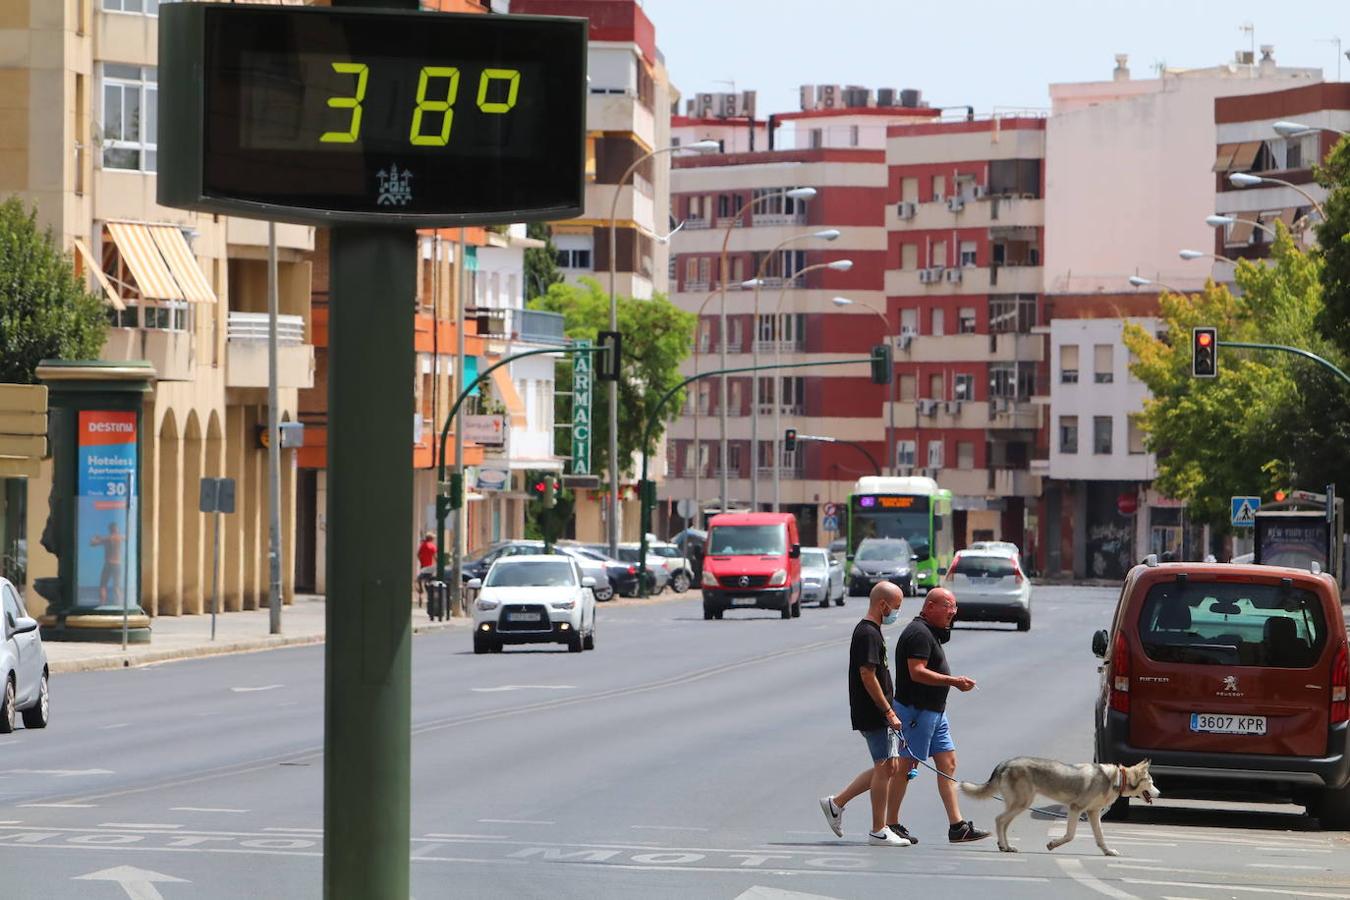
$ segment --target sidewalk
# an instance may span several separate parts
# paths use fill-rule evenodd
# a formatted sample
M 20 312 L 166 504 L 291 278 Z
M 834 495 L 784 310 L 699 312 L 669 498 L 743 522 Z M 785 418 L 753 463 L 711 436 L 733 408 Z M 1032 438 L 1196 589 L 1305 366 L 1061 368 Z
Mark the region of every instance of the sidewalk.
M 267 650 L 283 647 L 323 643 L 325 636 L 325 598 L 320 595 L 297 595 L 293 603 L 282 608 L 282 635 L 269 635 L 269 610 L 263 609 L 222 613 L 216 617 L 216 639 L 211 641 L 211 615 L 160 616 L 153 619 L 151 625 L 152 636 L 149 644 L 131 644 L 124 654 L 120 643 L 92 643 L 44 641 L 51 673 L 61 673 L 123 668 L 180 659 Z M 425 609 L 410 603 L 413 635 L 451 630 L 468 631 L 472 623 L 469 617 L 453 618 L 442 622 L 429 620 Z M 599 605 L 600 610 L 667 602 L 696 596 L 696 592 L 679 595 L 668 593 L 647 599 L 619 598 Z

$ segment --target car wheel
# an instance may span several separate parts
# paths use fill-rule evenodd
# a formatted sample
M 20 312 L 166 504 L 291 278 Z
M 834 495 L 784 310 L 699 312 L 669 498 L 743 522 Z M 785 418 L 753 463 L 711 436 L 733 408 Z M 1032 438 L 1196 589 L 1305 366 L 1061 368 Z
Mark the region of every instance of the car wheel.
M 683 573 L 677 573 L 672 580 L 672 588 L 674 592 L 682 594 L 688 591 L 690 586 L 690 580 L 687 574 Z
M 785 605 L 780 612 L 782 619 L 786 620 L 792 618 L 792 607 L 789 605 Z
M 594 650 L 595 646 L 595 626 L 593 621 L 590 631 L 585 636 L 583 640 L 583 650 Z
M 45 728 L 49 721 L 49 696 L 48 673 L 44 671 L 40 680 L 38 701 L 31 707 L 22 711 L 22 717 L 26 728 L 34 729 Z
M 504 642 L 499 638 L 489 639 L 489 649 L 491 653 L 502 653 L 504 648 Z
M 719 610 L 713 613 L 713 618 L 716 620 L 723 620 L 723 611 Z
M 1324 791 L 1316 804 L 1317 814 L 1321 828 L 1325 830 L 1350 830 L 1350 785 L 1337 790 L 1330 790 Z
M 841 594 L 835 601 L 835 605 L 841 607 L 845 605 L 845 594 Z
M 486 636 L 481 633 L 475 633 L 473 637 L 473 652 L 476 654 L 485 654 L 489 652 L 491 648 L 489 640 Z
M 571 633 L 567 641 L 567 645 L 569 652 L 576 653 L 580 653 L 584 648 L 583 639 L 579 630 Z
M 0 703 L 0 733 L 10 733 L 14 731 L 15 725 L 15 685 L 12 677 L 7 677 L 4 687 L 3 699 Z
M 793 618 L 799 618 L 801 615 L 801 604 L 799 600 L 793 604 L 791 614 Z
M 1119 797 L 1113 804 L 1104 811 L 1101 817 L 1103 821 L 1126 821 L 1129 817 L 1130 806 L 1128 797 Z
M 611 600 L 615 594 L 612 586 L 607 585 L 593 589 L 593 594 L 597 602 L 605 602 Z
M 1018 632 L 1026 632 L 1030 630 L 1031 626 L 1031 615 L 1028 610 L 1025 614 L 1018 619 L 1016 624 Z

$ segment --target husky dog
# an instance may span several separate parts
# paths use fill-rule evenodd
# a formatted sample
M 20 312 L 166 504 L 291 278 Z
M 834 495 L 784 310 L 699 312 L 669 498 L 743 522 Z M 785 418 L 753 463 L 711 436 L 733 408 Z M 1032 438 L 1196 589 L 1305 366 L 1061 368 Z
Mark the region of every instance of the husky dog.
M 1068 812 L 1066 832 L 1062 837 L 1049 842 L 1046 847 L 1051 851 L 1073 840 L 1080 815 L 1086 813 L 1098 846 L 1106 856 L 1118 856 L 1105 843 L 1100 824 L 1100 813 L 1121 797 L 1141 797 L 1147 804 L 1160 795 L 1149 774 L 1150 760 L 1145 760 L 1131 767 L 1103 764 L 1071 765 L 1043 758 L 1019 757 L 997 764 L 985 785 L 961 782 L 961 791 L 977 799 L 986 799 L 998 794 L 1005 801 L 1005 810 L 995 818 L 998 847 L 1002 852 L 1017 852 L 1008 842 L 1008 827 L 1015 818 L 1031 806 L 1038 794 L 1066 805 Z

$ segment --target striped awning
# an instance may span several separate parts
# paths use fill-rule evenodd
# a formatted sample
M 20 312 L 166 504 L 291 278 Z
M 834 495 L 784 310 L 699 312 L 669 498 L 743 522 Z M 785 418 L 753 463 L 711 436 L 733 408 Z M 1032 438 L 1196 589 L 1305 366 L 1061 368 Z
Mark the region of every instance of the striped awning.
M 119 252 L 135 280 L 142 297 L 161 300 L 186 300 L 184 294 L 166 263 L 148 226 L 142 223 L 108 222 L 106 226 Z
M 125 309 L 125 305 L 85 242 L 80 238 L 76 237 L 73 242 L 75 247 L 82 258 L 87 269 L 92 272 L 103 290 L 110 304 L 119 311 Z
M 189 302 L 215 302 L 217 298 L 211 286 L 178 227 L 169 225 L 148 225 L 147 228 L 181 290 L 184 298 Z

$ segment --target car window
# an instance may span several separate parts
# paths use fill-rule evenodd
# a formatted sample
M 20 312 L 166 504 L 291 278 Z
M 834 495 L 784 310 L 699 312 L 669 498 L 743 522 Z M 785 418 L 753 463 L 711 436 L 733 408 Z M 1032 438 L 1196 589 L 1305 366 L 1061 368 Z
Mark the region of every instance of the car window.
M 1154 584 L 1146 597 L 1140 612 L 1139 636 L 1147 657 L 1157 661 L 1196 664 L 1305 668 L 1314 664 L 1327 640 L 1326 622 L 1320 597 L 1311 591 L 1274 585 L 1234 583 Z
M 503 562 L 493 567 L 484 585 L 486 587 L 564 587 L 577 585 L 571 561 L 560 560 L 558 561 L 535 561 Z
M 824 568 L 828 567 L 828 557 L 823 551 L 815 550 L 803 550 L 801 556 L 801 563 L 803 567 L 818 568 Z
M 8 630 L 13 630 L 17 625 L 17 619 L 23 617 L 24 614 L 22 608 L 12 590 L 7 584 L 3 589 L 3 601 L 6 624 Z
M 962 555 L 958 557 L 954 569 L 955 573 L 965 575 L 969 577 L 984 577 L 997 578 L 1014 576 L 1016 570 L 1013 561 L 1007 557 L 990 557 Z
M 781 525 L 722 525 L 713 529 L 710 541 L 711 555 L 760 555 L 781 554 L 786 551 L 785 528 Z
M 862 561 L 874 561 L 909 560 L 911 555 L 908 545 L 903 542 L 894 541 L 878 542 L 865 542 L 860 545 L 856 559 Z
M 678 548 L 674 546 L 663 546 L 652 548 L 651 552 L 655 555 L 667 558 L 681 558 L 682 554 Z

